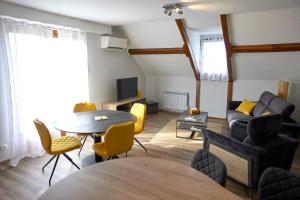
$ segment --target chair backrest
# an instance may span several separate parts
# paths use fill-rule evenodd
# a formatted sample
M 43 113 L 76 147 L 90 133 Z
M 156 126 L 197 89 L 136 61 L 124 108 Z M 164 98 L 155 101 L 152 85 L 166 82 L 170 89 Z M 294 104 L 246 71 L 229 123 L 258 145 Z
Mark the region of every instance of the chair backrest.
M 195 154 L 192 160 L 191 167 L 203 173 L 208 176 L 216 182 L 223 186 L 225 186 L 226 183 L 227 173 L 226 167 L 223 161 L 211 153 L 205 150 L 201 149 L 199 149 Z
M 272 115 L 260 116 L 251 118 L 248 123 L 247 128 L 247 133 L 249 137 L 245 139 L 245 142 L 252 144 L 261 144 L 273 137 L 275 137 L 280 131 L 281 127 L 282 119 L 280 114 L 270 114 Z
M 263 172 L 260 178 L 258 188 L 258 196 L 257 200 L 269 200 L 280 199 L 291 200 L 300 199 L 300 177 L 298 177 L 283 169 L 275 167 L 270 167 Z
M 146 105 L 138 103 L 134 103 L 134 104 L 131 109 L 130 112 L 132 114 L 137 118 L 135 123 L 134 126 L 135 126 L 134 131 L 135 134 L 141 133 L 144 129 L 145 120 L 146 116 Z
M 96 106 L 96 104 L 91 102 L 83 102 L 75 104 L 73 112 L 79 112 L 92 111 L 97 109 Z
M 51 137 L 50 133 L 48 129 L 43 122 L 42 123 L 39 119 L 35 119 L 34 122 L 34 123 L 39 134 L 42 145 L 44 149 L 47 153 L 51 153 L 52 138 Z
M 106 149 L 109 156 L 114 156 L 130 151 L 134 143 L 134 123 L 132 122 L 127 122 L 125 123 L 115 124 L 110 126 L 106 132 L 104 138 L 104 144 Z

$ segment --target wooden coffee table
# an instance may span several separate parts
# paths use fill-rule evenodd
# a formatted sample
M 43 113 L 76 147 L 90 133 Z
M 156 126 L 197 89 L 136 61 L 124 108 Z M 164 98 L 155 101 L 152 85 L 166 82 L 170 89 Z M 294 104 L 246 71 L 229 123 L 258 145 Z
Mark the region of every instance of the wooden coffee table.
M 187 199 L 202 200 L 240 200 L 240 198 L 215 182 L 202 173 L 190 167 L 177 162 L 162 159 L 141 157 L 142 158 L 125 158 L 102 162 L 80 170 L 60 181 L 48 189 L 40 198 L 42 200 L 62 200 L 69 199 L 76 200 L 82 199 L 97 200 L 101 199 L 110 200 L 114 199 L 131 200 L 144 200 L 163 199 L 170 200 L 174 199 L 183 200 Z
M 176 123 L 176 137 L 180 138 L 191 139 L 195 139 L 192 137 L 194 137 L 196 130 L 197 132 L 201 131 L 202 128 L 206 128 L 207 127 L 208 113 L 206 112 L 200 112 L 200 114 L 191 115 L 187 112 L 189 111 L 185 111 L 177 118 Z M 179 130 L 177 129 L 190 130 L 191 130 L 191 134 L 187 137 L 178 136 L 177 131 Z

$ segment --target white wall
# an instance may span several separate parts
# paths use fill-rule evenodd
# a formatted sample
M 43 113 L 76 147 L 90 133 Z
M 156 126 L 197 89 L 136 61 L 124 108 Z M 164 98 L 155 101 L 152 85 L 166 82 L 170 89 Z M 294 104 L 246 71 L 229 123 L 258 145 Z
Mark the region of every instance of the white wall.
M 116 100 L 116 79 L 123 78 L 134 77 L 138 76 L 138 85 L 141 90 L 145 91 L 145 77 L 143 72 L 132 57 L 131 58 L 125 50 L 121 51 L 115 50 L 100 49 L 101 45 L 100 35 L 96 34 L 89 33 L 87 39 L 88 52 L 89 68 L 89 86 L 90 100 L 96 103 L 98 108 L 101 108 L 103 102 L 112 100 Z
M 233 100 L 241 100 L 246 99 L 250 101 L 257 101 L 262 93 L 265 91 L 269 91 L 275 94 L 277 94 L 278 85 L 278 81 L 262 80 L 235 80 L 233 84 Z
M 145 95 L 148 100 L 151 100 L 158 101 L 158 89 L 159 85 L 157 76 L 155 75 L 150 75 L 146 74 L 145 81 Z
M 213 81 L 201 80 L 200 107 L 201 110 L 208 112 L 208 113 L 210 117 L 225 118 L 226 116 L 227 93 L 227 82 L 217 81 Z
M 189 77 L 173 76 L 157 76 L 157 98 L 159 103 L 159 107 L 162 108 L 163 93 L 166 91 L 170 91 L 185 92 L 189 93 L 189 104 L 191 107 L 195 107 L 195 99 L 196 83 L 195 79 L 193 76 Z

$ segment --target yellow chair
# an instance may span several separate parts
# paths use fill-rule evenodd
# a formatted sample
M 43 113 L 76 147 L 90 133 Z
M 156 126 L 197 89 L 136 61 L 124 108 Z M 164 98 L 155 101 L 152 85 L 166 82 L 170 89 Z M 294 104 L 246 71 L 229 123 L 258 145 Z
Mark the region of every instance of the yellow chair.
M 134 135 L 136 135 L 142 133 L 144 129 L 145 120 L 146 116 L 146 105 L 138 103 L 134 103 L 134 104 L 131 109 L 130 112 L 132 114 L 136 117 L 136 121 L 134 125 L 135 125 L 134 131 Z M 147 153 L 147 149 L 138 141 L 136 137 L 134 137 L 134 139 Z
M 89 102 L 83 102 L 75 104 L 73 112 L 75 113 L 77 112 L 81 112 L 92 111 L 97 110 L 95 103 Z M 79 133 L 76 135 L 81 136 L 82 136 L 81 141 L 83 140 L 83 143 L 78 153 L 78 156 L 80 156 L 80 154 L 85 143 L 88 136 L 87 134 L 83 134 Z M 93 135 L 91 134 L 90 136 L 94 139 Z
M 35 125 L 40 137 L 42 145 L 45 151 L 49 154 L 54 156 L 43 166 L 42 170 L 44 173 L 44 168 L 56 157 L 55 165 L 54 165 L 49 181 L 49 187 L 51 184 L 51 180 L 57 164 L 59 158 L 61 154 L 65 156 L 76 168 L 80 169 L 66 153 L 71 151 L 75 149 L 79 149 L 81 145 L 80 141 L 75 137 L 67 136 L 63 136 L 57 139 L 52 139 L 48 129 L 45 125 L 44 123 L 37 119 L 35 119 L 34 122 Z
M 107 160 L 113 158 L 114 158 L 123 153 L 126 153 L 126 158 L 127 156 L 127 152 L 130 151 L 133 145 L 134 141 L 133 133 L 134 129 L 134 123 L 132 122 L 128 122 L 124 123 L 116 124 L 110 126 L 107 130 L 104 136 L 104 142 L 97 143 L 93 145 L 93 149 L 96 153 L 97 154 L 104 157 L 108 157 Z

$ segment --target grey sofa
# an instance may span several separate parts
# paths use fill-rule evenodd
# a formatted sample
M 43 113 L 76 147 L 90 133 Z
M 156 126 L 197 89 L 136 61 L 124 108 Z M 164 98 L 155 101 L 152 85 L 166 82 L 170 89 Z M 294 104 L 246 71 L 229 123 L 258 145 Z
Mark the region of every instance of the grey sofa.
M 278 114 L 282 117 L 281 129 L 281 133 L 286 134 L 295 138 L 299 137 L 300 130 L 300 126 L 297 122 L 290 118 L 290 116 L 293 112 L 295 108 L 294 105 L 279 97 L 270 92 L 266 91 L 261 94 L 261 95 L 251 115 L 249 116 L 234 110 L 239 106 L 242 101 L 233 101 L 229 102 L 227 113 L 227 118 L 229 125 L 231 129 L 231 133 L 234 138 L 239 140 L 243 140 L 247 135 L 246 127 L 248 122 L 250 118 L 261 116 L 263 113 L 270 112 L 273 114 Z

